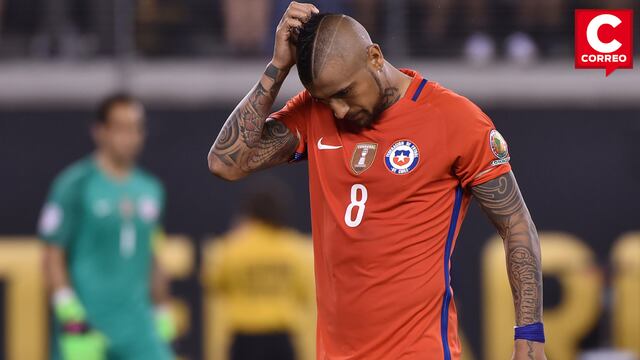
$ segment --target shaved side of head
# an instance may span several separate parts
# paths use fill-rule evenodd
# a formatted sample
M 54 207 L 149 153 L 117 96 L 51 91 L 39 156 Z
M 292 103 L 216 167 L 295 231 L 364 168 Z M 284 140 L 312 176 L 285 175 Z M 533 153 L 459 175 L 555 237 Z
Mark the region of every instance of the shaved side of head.
M 404 79 L 402 73 L 386 62 L 379 46 L 373 43 L 366 29 L 351 17 L 340 14 L 320 14 L 311 17 L 298 32 L 294 40 L 296 47 L 296 64 L 300 79 L 306 90 L 316 101 L 330 108 L 340 127 L 347 131 L 356 133 L 374 126 L 384 110 L 399 99 L 398 82 L 410 83 L 410 78 Z
M 346 70 L 351 70 L 353 65 L 361 65 L 366 61 L 367 55 L 367 47 L 372 44 L 369 35 L 362 25 L 352 18 L 344 15 L 336 15 L 325 17 L 320 24 L 315 40 L 312 61 L 313 79 L 318 79 L 329 62 L 337 62 L 339 66 Z
M 357 66 L 361 66 L 367 60 L 367 49 L 372 43 L 369 35 L 365 28 L 353 18 L 340 14 L 319 14 L 310 19 L 299 33 L 297 45 L 297 65 L 300 78 L 304 85 L 308 86 L 321 77 L 325 68 L 330 64 L 337 65 L 331 67 L 347 74 Z

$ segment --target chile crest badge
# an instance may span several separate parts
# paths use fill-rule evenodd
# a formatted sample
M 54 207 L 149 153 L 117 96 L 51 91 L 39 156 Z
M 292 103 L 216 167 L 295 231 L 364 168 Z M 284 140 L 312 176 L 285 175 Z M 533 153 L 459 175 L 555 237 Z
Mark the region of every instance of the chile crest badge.
M 404 175 L 414 170 L 419 162 L 419 151 L 416 145 L 411 140 L 400 140 L 393 144 L 385 155 L 385 164 L 388 170 L 397 175 Z

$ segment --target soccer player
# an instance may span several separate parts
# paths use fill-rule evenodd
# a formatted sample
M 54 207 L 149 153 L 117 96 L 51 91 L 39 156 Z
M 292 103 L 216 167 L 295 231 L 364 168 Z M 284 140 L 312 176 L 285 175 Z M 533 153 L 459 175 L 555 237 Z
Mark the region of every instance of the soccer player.
M 212 173 L 229 180 L 239 179 L 255 171 L 290 161 L 308 160 L 318 310 L 317 353 L 318 360 L 403 359 L 459 359 L 461 352 L 457 331 L 457 321 L 450 283 L 450 260 L 456 238 L 472 197 L 477 200 L 504 239 L 508 275 L 513 292 L 516 321 L 513 359 L 544 359 L 542 315 L 542 277 L 538 235 L 512 172 L 507 144 L 485 113 L 467 99 L 412 71 L 397 69 L 385 60 L 379 45 L 372 43 L 366 30 L 349 16 L 320 14 L 315 5 L 292 2 L 277 28 L 273 57 L 259 81 L 230 115 L 207 156 Z M 305 90 L 289 100 L 281 110 L 271 114 L 271 109 L 280 87 L 294 63 Z
M 154 238 L 158 233 L 165 200 L 164 188 L 156 178 L 135 166 L 135 161 L 142 148 L 145 135 L 144 110 L 140 102 L 128 95 L 118 94 L 105 99 L 99 107 L 96 121 L 92 129 L 96 147 L 95 153 L 69 166 L 54 181 L 40 219 L 39 234 L 46 244 L 45 257 L 45 275 L 51 290 L 55 322 L 51 359 L 72 360 L 161 360 L 173 358 L 168 342 L 175 336 L 175 327 L 166 307 L 168 299 L 168 285 L 154 259 Z

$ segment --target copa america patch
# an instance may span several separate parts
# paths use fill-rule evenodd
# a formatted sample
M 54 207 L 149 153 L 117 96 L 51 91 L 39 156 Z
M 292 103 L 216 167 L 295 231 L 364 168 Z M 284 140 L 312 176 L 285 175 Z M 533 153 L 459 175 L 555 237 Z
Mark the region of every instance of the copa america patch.
M 54 203 L 47 203 L 42 210 L 41 215 L 39 222 L 39 229 L 40 233 L 46 236 L 49 236 L 55 233 L 60 227 L 62 223 L 63 217 L 63 210 L 58 204 Z
M 148 222 L 152 222 L 157 220 L 159 216 L 160 210 L 158 203 L 154 198 L 148 197 L 143 197 L 138 200 L 138 212 L 140 216 L 144 221 Z
M 490 146 L 493 153 L 497 160 L 492 161 L 491 164 L 494 166 L 502 164 L 509 162 L 510 158 L 508 148 L 508 144 L 502 136 L 496 129 L 491 130 L 489 138 Z
M 419 161 L 419 151 L 416 145 L 412 141 L 406 140 L 400 140 L 393 144 L 387 152 L 385 156 L 385 164 L 388 170 L 397 175 L 403 175 L 408 173 L 415 169 Z

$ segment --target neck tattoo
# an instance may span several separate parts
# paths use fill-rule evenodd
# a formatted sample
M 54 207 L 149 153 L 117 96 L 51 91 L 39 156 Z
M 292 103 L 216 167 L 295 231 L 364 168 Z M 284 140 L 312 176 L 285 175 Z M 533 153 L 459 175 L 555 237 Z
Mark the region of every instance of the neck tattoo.
M 372 76 L 376 83 L 380 93 L 381 97 L 381 101 L 380 106 L 382 110 L 386 110 L 388 108 L 400 99 L 400 92 L 398 88 L 391 85 L 385 77 L 387 83 L 386 86 L 383 85 L 381 80 L 371 71 L 369 70 Z

